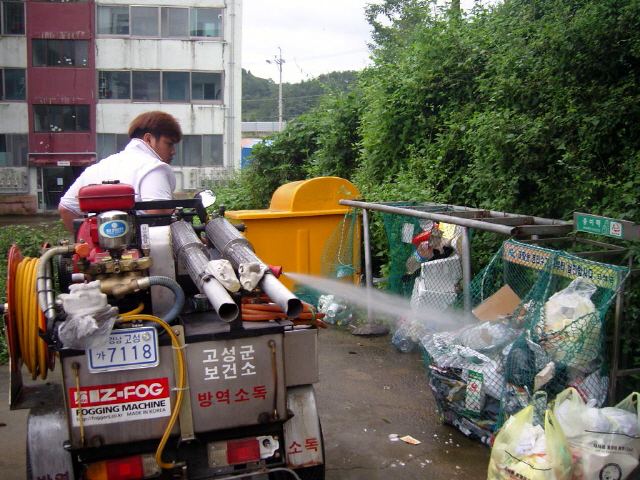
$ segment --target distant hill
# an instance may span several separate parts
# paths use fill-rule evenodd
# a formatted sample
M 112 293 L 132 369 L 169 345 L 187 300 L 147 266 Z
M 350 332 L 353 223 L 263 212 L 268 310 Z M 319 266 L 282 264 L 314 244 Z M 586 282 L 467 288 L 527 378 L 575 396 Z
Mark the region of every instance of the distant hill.
M 311 109 L 316 106 L 321 96 L 330 92 L 345 92 L 350 90 L 357 80 L 358 71 L 341 71 L 321 75 L 316 78 L 296 83 L 283 83 L 283 120 L 287 121 L 305 114 Z M 242 121 L 278 121 L 278 84 L 270 79 L 264 79 L 255 76 L 243 68 L 242 73 L 243 90 L 242 97 Z

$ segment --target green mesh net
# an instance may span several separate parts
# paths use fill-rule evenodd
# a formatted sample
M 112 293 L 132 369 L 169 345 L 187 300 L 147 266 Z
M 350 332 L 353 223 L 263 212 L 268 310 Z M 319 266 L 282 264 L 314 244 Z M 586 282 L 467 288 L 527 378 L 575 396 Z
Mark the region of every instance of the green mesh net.
M 355 209 L 353 209 L 345 215 L 334 230 L 327 241 L 321 257 L 322 269 L 322 276 L 328 278 L 343 279 L 352 281 L 356 278 L 360 271 L 360 246 L 359 217 Z
M 591 261 L 563 251 L 554 250 L 508 240 L 494 256 L 491 261 L 441 313 L 442 318 L 463 322 L 466 326 L 447 329 L 446 322 L 426 323 L 419 340 L 428 373 L 429 383 L 443 420 L 456 426 L 467 435 L 488 440 L 506 419 L 531 403 L 541 412 L 565 387 L 574 386 L 586 400 L 593 399 L 601 407 L 606 400 L 609 382 L 605 351 L 605 317 L 607 310 L 629 272 L 626 268 Z
M 407 353 L 415 348 L 426 327 L 435 320 L 424 314 L 426 310 L 443 310 L 458 298 L 462 273 L 461 258 L 458 251 L 461 243 L 461 229 L 451 224 L 436 224 L 429 220 L 383 212 L 382 216 L 389 246 L 389 291 L 411 299 L 411 310 L 414 314 L 398 320 L 392 342 L 401 352 Z M 438 212 L 447 211 L 447 207 L 416 204 L 392 204 L 395 206 L 428 212 Z M 420 238 L 429 233 L 426 243 L 421 243 Z M 427 246 L 426 251 L 420 246 Z
M 416 259 L 416 246 L 412 243 L 412 239 L 421 232 L 430 230 L 434 224 L 431 220 L 420 219 L 408 216 L 381 212 L 389 247 L 389 291 L 407 297 L 411 296 L 416 275 L 417 264 L 421 263 L 420 259 Z M 426 206 L 414 203 L 394 203 L 390 206 L 414 209 L 427 212 L 442 212 L 448 210 L 441 206 Z

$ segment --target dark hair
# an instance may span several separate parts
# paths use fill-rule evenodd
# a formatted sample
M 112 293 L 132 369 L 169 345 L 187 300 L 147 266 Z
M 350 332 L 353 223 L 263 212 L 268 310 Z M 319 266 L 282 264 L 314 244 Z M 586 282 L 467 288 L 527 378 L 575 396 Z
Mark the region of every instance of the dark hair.
M 183 136 L 179 122 L 171 115 L 161 111 L 149 111 L 138 116 L 130 123 L 128 134 L 130 139 L 137 138 L 142 138 L 146 133 L 150 133 L 157 139 L 161 136 L 165 136 L 170 138 L 176 143 L 180 142 Z

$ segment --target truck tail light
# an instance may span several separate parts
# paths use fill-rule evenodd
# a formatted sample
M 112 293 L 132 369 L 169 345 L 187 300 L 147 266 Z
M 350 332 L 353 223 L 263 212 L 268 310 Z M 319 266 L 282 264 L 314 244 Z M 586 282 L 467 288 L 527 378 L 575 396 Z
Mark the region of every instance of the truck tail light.
M 232 465 L 256 462 L 260 460 L 260 447 L 257 439 L 249 439 L 247 440 L 242 440 L 230 442 L 227 442 L 227 458 L 228 464 Z
M 88 465 L 85 472 L 85 478 L 88 480 L 133 480 L 150 478 L 160 474 L 161 470 L 152 454 L 144 454 L 135 456 L 96 462 Z
M 279 447 L 278 439 L 271 436 L 264 436 L 260 437 L 246 438 L 227 441 L 213 442 L 208 444 L 209 465 L 213 468 L 242 464 L 253 463 L 272 456 L 276 453 Z

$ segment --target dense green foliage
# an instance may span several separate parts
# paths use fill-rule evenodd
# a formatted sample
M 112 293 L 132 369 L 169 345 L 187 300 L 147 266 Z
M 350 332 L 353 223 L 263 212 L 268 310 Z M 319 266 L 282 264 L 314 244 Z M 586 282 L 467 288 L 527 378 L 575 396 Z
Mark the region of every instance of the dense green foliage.
M 368 201 L 437 201 L 566 219 L 576 210 L 640 221 L 636 200 L 640 187 L 640 173 L 636 167 L 640 158 L 640 2 L 633 0 L 509 0 L 488 9 L 477 7 L 468 14 L 436 8 L 431 0 L 389 0 L 369 7 L 366 14 L 374 30 L 373 65 L 360 74 L 358 86 L 347 94 L 326 95 L 311 112 L 290 122 L 287 129 L 273 138 L 273 144 L 254 150 L 252 168 L 237 180 L 251 194 L 246 197 L 248 207 L 265 207 L 274 189 L 280 184 L 317 175 L 339 175 L 354 181 Z
M 339 175 L 356 183 L 366 201 L 433 201 L 569 220 L 574 210 L 640 222 L 638 203 L 640 188 L 640 4 L 637 0 L 505 0 L 488 9 L 478 6 L 468 13 L 437 7 L 433 0 L 388 0 L 368 7 L 366 13 L 373 30 L 372 66 L 360 74 L 358 85 L 351 94 L 323 97 L 317 107 L 288 125 L 270 144 L 255 151 L 251 168 L 239 176 L 236 183 L 255 195 L 247 195 L 251 208 L 266 206 L 273 190 L 282 183 L 322 175 Z M 640 285 L 632 278 L 625 292 L 625 339 L 638 328 Z M 476 232 L 473 237 L 474 267 L 481 266 L 504 238 Z M 385 237 L 374 215 L 372 238 L 375 258 L 384 276 Z M 628 256 L 636 266 L 640 258 L 640 241 L 630 242 Z M 634 367 L 639 348 L 625 345 L 626 360 Z
M 388 0 L 368 7 L 366 14 L 373 29 L 372 66 L 360 73 L 358 85 L 348 94 L 325 95 L 311 112 L 290 122 L 270 145 L 254 149 L 251 168 L 238 176 L 230 192 L 221 192 L 222 197 L 235 195 L 233 207 L 265 208 L 275 188 L 284 183 L 320 175 L 339 175 L 356 183 L 366 201 L 434 201 L 569 220 L 575 210 L 640 222 L 637 200 L 640 189 L 640 43 L 640 3 L 636 0 L 507 0 L 487 9 L 480 6 L 468 13 L 436 7 L 432 0 Z M 489 251 L 496 246 L 482 234 L 475 237 Z M 386 245 L 380 229 L 373 231 L 374 245 Z
M 345 71 L 324 74 L 312 79 L 296 83 L 283 83 L 282 89 L 283 105 L 283 120 L 288 121 L 307 113 L 318 104 L 322 96 L 330 92 L 348 92 L 357 81 L 357 71 Z M 260 78 L 243 69 L 242 74 L 243 91 L 242 114 L 242 121 L 278 121 L 278 102 L 279 88 L 278 84 L 269 79 Z

